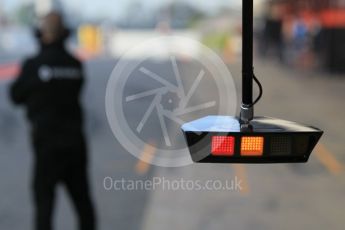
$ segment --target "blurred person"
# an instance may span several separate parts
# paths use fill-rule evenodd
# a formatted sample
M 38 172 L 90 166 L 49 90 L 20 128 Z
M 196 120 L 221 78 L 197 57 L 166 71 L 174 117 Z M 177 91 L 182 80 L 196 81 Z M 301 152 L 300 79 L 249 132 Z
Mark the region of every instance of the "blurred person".
M 283 52 L 282 54 L 283 46 L 283 9 L 279 4 L 275 3 L 270 3 L 264 17 L 264 25 L 262 33 L 263 33 L 261 38 L 260 45 L 260 52 L 262 56 L 267 56 L 271 50 L 272 54 L 278 57 L 280 61 L 283 61 Z
M 313 47 L 316 35 L 317 35 L 317 24 L 318 26 L 317 20 L 313 18 L 313 15 L 305 13 L 303 15 L 302 13 L 296 17 L 292 24 L 292 37 L 293 49 L 295 53 L 294 62 L 294 66 L 304 69 L 309 69 L 313 67 L 314 59 L 315 59 L 313 51 L 314 51 L 314 47 Z
M 20 74 L 16 81 L 11 85 L 10 96 L 15 104 L 22 105 L 26 108 L 28 119 L 31 123 L 32 133 L 32 140 L 34 151 L 34 165 L 33 190 L 35 209 L 35 230 L 51 230 L 56 188 L 59 183 L 64 183 L 74 205 L 79 221 L 79 230 L 95 230 L 94 208 L 90 196 L 87 172 L 87 159 L 86 144 L 83 132 L 83 118 L 79 98 L 84 80 L 82 64 L 67 52 L 64 46 L 64 42 L 69 34 L 63 22 L 62 16 L 56 12 L 52 12 L 43 17 L 36 34 L 41 47 L 40 52 L 35 56 L 25 61 Z
M 296 18 L 293 24 L 293 29 L 292 27 L 293 33 L 293 40 L 295 48 L 295 49 L 300 51 L 304 49 L 306 45 L 307 41 L 308 33 L 307 27 L 303 20 L 299 19 L 301 18 Z

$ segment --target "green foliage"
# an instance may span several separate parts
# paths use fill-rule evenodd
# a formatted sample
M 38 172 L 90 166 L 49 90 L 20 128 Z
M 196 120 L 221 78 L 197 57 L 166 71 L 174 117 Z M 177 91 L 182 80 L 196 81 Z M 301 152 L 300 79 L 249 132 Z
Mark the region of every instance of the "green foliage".
M 208 47 L 215 50 L 219 51 L 224 50 L 225 47 L 228 39 L 229 37 L 229 33 L 225 32 L 216 32 L 214 33 L 205 35 L 202 39 L 202 43 Z
M 35 12 L 34 5 L 30 3 L 28 3 L 21 5 L 16 11 L 14 16 L 16 22 L 22 25 L 28 26 L 32 26 L 34 24 L 35 18 Z

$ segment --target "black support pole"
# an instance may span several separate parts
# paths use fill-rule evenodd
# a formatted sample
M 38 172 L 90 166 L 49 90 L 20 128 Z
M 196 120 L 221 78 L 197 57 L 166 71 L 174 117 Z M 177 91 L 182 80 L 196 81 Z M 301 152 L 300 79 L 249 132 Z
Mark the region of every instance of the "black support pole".
M 242 122 L 246 123 L 250 122 L 253 118 L 253 105 L 252 107 L 253 99 L 253 0 L 242 0 L 242 24 L 243 22 L 242 31 L 243 29 L 242 36 L 243 36 L 242 41 L 242 99 L 241 114 L 241 118 Z

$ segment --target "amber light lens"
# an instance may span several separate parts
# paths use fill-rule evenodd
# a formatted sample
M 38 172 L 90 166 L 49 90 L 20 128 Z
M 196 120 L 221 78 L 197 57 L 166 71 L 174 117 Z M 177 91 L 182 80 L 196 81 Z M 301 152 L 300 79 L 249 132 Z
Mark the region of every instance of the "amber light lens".
M 254 136 L 247 137 L 242 137 L 241 140 L 241 155 L 244 156 L 261 156 L 263 155 L 264 143 L 264 137 Z
M 232 136 L 213 136 L 212 139 L 211 147 L 211 151 L 212 155 L 219 156 L 230 156 L 234 155 L 234 150 L 235 138 Z

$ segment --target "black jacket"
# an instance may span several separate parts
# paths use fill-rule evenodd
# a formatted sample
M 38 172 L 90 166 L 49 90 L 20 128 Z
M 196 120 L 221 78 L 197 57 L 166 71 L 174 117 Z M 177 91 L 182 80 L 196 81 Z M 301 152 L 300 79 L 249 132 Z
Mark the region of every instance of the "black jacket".
M 83 144 L 82 123 L 82 115 L 79 98 L 84 79 L 82 72 L 82 64 L 68 53 L 64 47 L 63 42 L 61 41 L 50 45 L 42 46 L 38 55 L 25 61 L 24 61 L 20 75 L 12 85 L 10 93 L 12 99 L 15 104 L 20 104 L 26 107 L 28 118 L 32 125 L 33 137 L 34 143 L 39 146 L 46 146 L 50 148 L 69 148 Z

